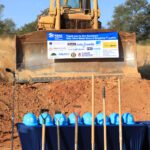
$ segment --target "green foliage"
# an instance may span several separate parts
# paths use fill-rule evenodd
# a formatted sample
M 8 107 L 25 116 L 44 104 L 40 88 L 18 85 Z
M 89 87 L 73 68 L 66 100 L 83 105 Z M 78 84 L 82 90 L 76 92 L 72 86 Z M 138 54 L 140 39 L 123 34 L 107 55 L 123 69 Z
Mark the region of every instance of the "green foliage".
M 48 15 L 49 11 L 49 8 L 46 8 L 48 9 L 43 10 L 39 16 L 44 15 Z
M 3 21 L 4 25 L 3 29 L 4 33 L 14 33 L 15 31 L 15 23 L 10 19 L 6 19 Z
M 150 46 L 150 39 L 145 39 L 147 40 L 140 41 L 137 43 L 142 45 L 146 45 Z
M 4 5 L 0 4 L 0 34 L 8 34 L 10 33 L 23 34 L 29 33 L 37 30 L 37 19 L 34 21 L 26 24 L 22 27 L 16 30 L 15 27 L 15 23 L 10 19 L 6 19 L 2 20 L 2 14 L 4 9 Z M 49 9 L 44 9 L 46 10 L 43 10 L 39 16 L 44 15 L 48 15 Z
M 137 40 L 139 41 L 143 40 L 148 39 L 150 38 L 150 5 L 147 0 L 125 0 L 127 1 L 123 4 L 116 7 L 114 12 L 113 19 L 112 21 L 108 23 L 109 27 L 109 28 L 114 29 L 120 31 L 135 32 L 137 35 Z
M 4 5 L 0 4 L 0 34 L 5 34 L 14 33 L 15 31 L 15 23 L 11 20 L 13 19 L 6 19 L 2 20 L 2 13 L 4 9 Z
M 22 27 L 17 30 L 16 31 L 17 34 L 24 34 L 38 30 L 37 29 L 37 21 L 33 21 L 33 22 L 26 24 Z

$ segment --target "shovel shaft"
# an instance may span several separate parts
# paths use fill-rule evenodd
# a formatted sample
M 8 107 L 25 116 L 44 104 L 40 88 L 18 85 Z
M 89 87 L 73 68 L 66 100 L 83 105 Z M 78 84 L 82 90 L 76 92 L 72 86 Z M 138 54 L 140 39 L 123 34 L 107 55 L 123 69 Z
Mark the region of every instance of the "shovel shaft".
M 103 131 L 104 145 L 104 150 L 107 150 L 107 134 L 106 121 L 106 92 L 105 85 L 102 90 L 102 96 L 103 104 L 103 108 L 104 122 Z
M 94 73 L 92 76 L 92 126 L 91 139 L 92 150 L 95 150 L 95 127 L 94 123 L 95 117 L 95 109 L 94 96 Z
M 107 150 L 107 135 L 106 122 L 106 106 L 105 97 L 103 97 L 103 106 L 104 120 L 104 150 Z
M 59 122 L 58 120 L 57 129 L 57 144 L 58 150 L 60 150 L 60 127 Z
M 45 150 L 45 124 L 43 124 L 42 127 L 42 150 Z
M 123 146 L 122 141 L 122 119 L 121 115 L 122 117 L 121 106 L 121 82 L 119 77 L 118 79 L 118 94 L 119 108 L 119 140 L 120 146 L 120 150 L 122 150 L 122 144 Z
M 75 150 L 78 150 L 78 116 L 76 116 L 75 131 Z
M 92 150 L 95 150 L 95 143 L 92 143 Z
M 78 144 L 75 143 L 75 150 L 79 149 L 78 148 Z

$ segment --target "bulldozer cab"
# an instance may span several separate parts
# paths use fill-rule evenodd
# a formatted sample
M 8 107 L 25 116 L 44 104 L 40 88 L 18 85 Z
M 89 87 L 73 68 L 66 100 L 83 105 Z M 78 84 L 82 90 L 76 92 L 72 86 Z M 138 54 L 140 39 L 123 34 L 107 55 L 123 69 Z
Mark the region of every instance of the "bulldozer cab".
M 57 29 L 55 30 L 64 29 L 95 29 L 100 28 L 101 23 L 97 21 L 100 16 L 100 12 L 98 8 L 98 1 L 88 0 L 51 0 L 50 3 L 49 14 L 46 16 L 40 16 L 38 20 L 38 30 L 48 30 Z
M 73 9 L 88 10 L 90 11 L 91 9 L 91 1 L 89 0 L 73 0 L 75 1 L 69 0 L 60 0 L 60 3 L 61 7 L 65 8 L 66 7 Z
M 60 3 L 61 7 L 65 7 L 65 6 L 73 8 L 80 8 L 81 5 L 79 4 L 83 3 L 79 0 L 73 0 L 75 1 L 69 0 L 60 0 Z

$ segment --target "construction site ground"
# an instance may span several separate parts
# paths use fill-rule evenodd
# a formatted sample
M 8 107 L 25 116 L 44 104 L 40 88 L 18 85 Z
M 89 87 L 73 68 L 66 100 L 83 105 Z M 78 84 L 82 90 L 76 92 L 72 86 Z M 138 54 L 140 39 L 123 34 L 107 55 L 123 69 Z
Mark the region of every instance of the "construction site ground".
M 34 112 L 38 118 L 38 116 L 41 108 L 48 108 L 50 113 L 52 116 L 56 110 L 61 110 L 63 113 L 68 112 L 69 115 L 74 109 L 73 106 L 77 104 L 77 105 L 81 105 L 81 115 L 86 112 L 91 110 L 91 79 L 86 78 L 84 79 L 58 80 L 50 83 L 23 84 L 16 84 L 15 103 L 15 123 L 22 122 L 23 115 L 28 112 Z M 134 115 L 135 121 L 143 121 L 150 120 L 150 79 L 150 46 L 142 46 L 138 45 L 137 47 L 138 69 L 141 74 L 142 78 L 138 77 L 125 77 L 121 79 L 121 87 L 122 109 L 122 113 L 126 112 L 130 112 Z M 0 150 L 6 150 L 10 148 L 11 128 L 11 116 L 12 108 L 11 110 L 12 100 L 12 84 L 5 82 L 2 79 L 0 82 L 0 115 L 4 115 L 0 120 Z M 102 89 L 103 83 L 106 87 L 106 108 L 107 116 L 114 112 L 118 112 L 118 95 L 117 82 L 116 78 L 109 78 L 104 81 L 100 78 L 95 78 L 95 114 L 102 111 Z M 0 77 L 5 78 L 7 74 L 3 70 L 7 67 L 13 68 L 12 63 L 10 58 L 13 57 L 13 53 L 11 50 L 11 46 L 7 46 L 11 44 L 10 38 L 7 42 L 0 45 L 0 70 L 1 68 Z M 15 140 L 15 150 L 21 149 L 19 140 L 17 132 L 15 127 L 15 132 L 14 136 Z

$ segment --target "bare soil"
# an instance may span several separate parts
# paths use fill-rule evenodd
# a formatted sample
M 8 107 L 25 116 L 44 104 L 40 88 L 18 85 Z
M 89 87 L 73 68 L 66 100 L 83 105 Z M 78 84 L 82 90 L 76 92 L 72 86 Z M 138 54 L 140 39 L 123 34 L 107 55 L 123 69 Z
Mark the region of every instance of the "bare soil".
M 66 112 L 70 113 L 74 110 L 73 106 L 77 104 L 81 106 L 81 114 L 88 111 L 91 111 L 91 79 L 76 79 L 74 80 L 60 81 L 56 81 L 52 83 L 41 83 L 29 85 L 23 84 L 25 85 L 17 85 L 16 88 L 15 111 L 15 123 L 21 122 L 24 114 L 28 112 L 34 112 L 38 118 L 38 116 L 41 108 L 48 108 L 52 117 L 56 110 L 60 110 L 64 113 Z M 150 113 L 149 109 L 150 105 L 150 81 L 146 80 L 142 80 L 137 78 L 125 78 L 121 80 L 122 113 L 127 112 L 131 112 L 134 116 L 136 121 L 150 120 Z M 0 83 L 0 106 L 1 114 L 5 115 L 1 120 L 0 124 L 1 130 L 0 135 L 0 142 L 2 147 L 8 146 L 10 142 L 11 128 L 11 115 L 12 93 L 12 89 L 11 85 L 4 83 Z M 102 95 L 101 93 L 102 89 L 102 85 L 106 85 L 107 96 L 106 103 L 107 115 L 109 115 L 113 112 L 118 112 L 118 98 L 117 91 L 118 93 L 117 84 L 117 79 L 108 79 L 104 83 L 101 79 L 97 78 L 95 80 L 95 115 L 102 110 Z M 19 147 L 19 141 L 17 133 L 15 131 L 15 144 L 16 148 Z
M 64 113 L 66 112 L 70 113 L 74 110 L 73 106 L 77 104 L 81 106 L 81 116 L 84 112 L 91 111 L 91 79 L 73 79 L 71 80 L 55 81 L 51 83 L 44 83 L 16 85 L 15 102 L 15 123 L 22 122 L 23 115 L 28 112 L 34 112 L 38 118 L 38 116 L 41 108 L 48 108 L 52 117 L 56 110 L 60 110 Z M 129 112 L 133 114 L 136 121 L 150 120 L 150 79 L 150 60 L 150 46 L 142 46 L 138 45 L 137 49 L 138 67 L 140 72 L 143 79 L 138 78 L 134 77 L 130 78 L 123 78 L 121 81 L 122 113 Z M 0 81 L 0 150 L 7 150 L 7 148 L 10 148 L 11 126 L 12 98 L 12 84 L 2 81 Z M 118 93 L 117 80 L 114 78 L 110 78 L 104 81 L 99 78 L 95 78 L 95 115 L 102 110 L 102 86 L 105 85 L 106 87 L 106 105 L 107 115 L 109 115 L 113 112 L 118 112 Z M 5 67 L 14 68 L 11 57 L 15 60 L 14 51 L 14 41 L 6 37 L 5 40 L 1 41 L 0 48 L 0 76 L 7 80 L 7 77 L 4 70 Z M 15 130 L 15 150 L 20 149 L 20 143 L 16 129 Z

